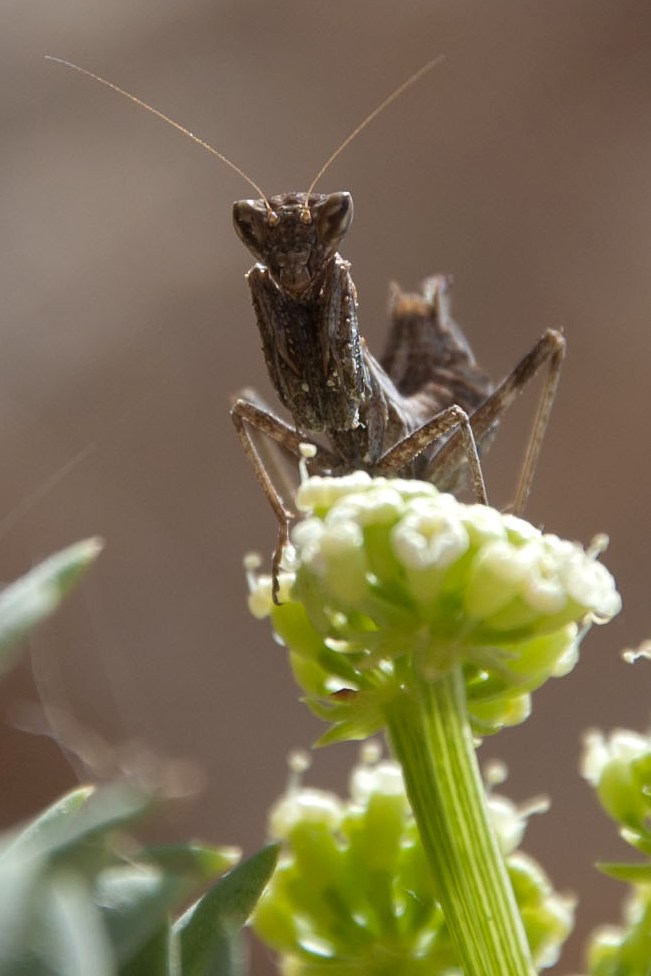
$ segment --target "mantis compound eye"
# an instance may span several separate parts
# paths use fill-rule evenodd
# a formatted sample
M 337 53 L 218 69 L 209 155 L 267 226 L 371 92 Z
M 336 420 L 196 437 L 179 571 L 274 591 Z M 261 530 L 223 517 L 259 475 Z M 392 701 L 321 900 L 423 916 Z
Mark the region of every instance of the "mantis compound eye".
M 318 236 L 322 243 L 335 249 L 348 231 L 352 223 L 354 208 L 351 194 L 344 191 L 329 194 L 322 202 L 315 205 L 313 209 L 317 227 Z
M 236 233 L 242 242 L 256 258 L 262 259 L 265 244 L 267 227 L 276 225 L 279 220 L 278 215 L 270 209 L 264 200 L 242 200 L 233 203 L 233 222 Z

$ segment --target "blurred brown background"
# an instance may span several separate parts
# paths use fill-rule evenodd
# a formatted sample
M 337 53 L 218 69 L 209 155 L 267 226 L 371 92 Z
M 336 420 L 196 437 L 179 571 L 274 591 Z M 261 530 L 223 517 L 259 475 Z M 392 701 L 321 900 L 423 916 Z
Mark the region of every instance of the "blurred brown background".
M 526 847 L 541 858 L 558 886 L 583 892 L 579 929 L 560 969 L 577 969 L 581 942 L 591 924 L 616 918 L 620 887 L 593 872 L 591 861 L 625 853 L 577 773 L 580 733 L 588 725 L 646 727 L 651 699 L 651 670 L 622 664 L 617 652 L 651 633 L 647 572 L 651 554 L 647 417 L 651 347 L 651 194 L 651 5 L 647 2 L 454 0 L 277 0 L 4 0 L 1 44 L 2 180 L 0 402 L 0 578 L 8 580 L 51 551 L 88 534 L 102 533 L 108 549 L 80 592 L 31 642 L 44 696 L 116 746 L 138 739 L 165 757 L 190 757 L 202 765 L 208 784 L 202 800 L 180 808 L 167 833 L 256 847 L 263 841 L 265 808 L 284 786 L 286 752 L 314 740 L 320 728 L 299 702 L 281 651 L 247 612 L 240 557 L 248 549 L 271 549 L 274 521 L 243 457 L 228 416 L 228 395 L 247 383 L 269 393 L 243 274 L 251 262 L 231 230 L 230 204 L 251 192 L 234 174 L 156 120 L 78 75 L 43 60 L 45 52 L 74 60 L 128 88 L 198 132 L 244 167 L 269 193 L 304 188 L 331 150 L 390 90 L 440 51 L 447 62 L 378 119 L 332 167 L 319 190 L 348 189 L 355 195 L 356 219 L 345 249 L 359 290 L 361 328 L 375 351 L 383 347 L 387 282 L 393 277 L 409 289 L 434 270 L 455 275 L 454 310 L 488 371 L 502 377 L 548 325 L 566 329 L 568 360 L 528 515 L 553 531 L 586 541 L 603 529 L 613 537 L 605 562 L 617 573 L 626 605 L 620 620 L 590 636 L 576 672 L 537 693 L 531 721 L 486 743 L 481 753 L 508 761 L 511 796 L 553 795 L 553 810 L 531 824 Z M 3 824 L 32 813 L 74 780 L 55 744 L 4 725 L 0 739 Z M 486 464 L 489 489 L 496 505 L 508 501 L 534 396 L 505 423 Z M 311 781 L 342 786 L 354 750 L 336 746 L 319 754 Z M 27 664 L 4 683 L 5 723 L 14 721 L 16 704 L 37 698 Z

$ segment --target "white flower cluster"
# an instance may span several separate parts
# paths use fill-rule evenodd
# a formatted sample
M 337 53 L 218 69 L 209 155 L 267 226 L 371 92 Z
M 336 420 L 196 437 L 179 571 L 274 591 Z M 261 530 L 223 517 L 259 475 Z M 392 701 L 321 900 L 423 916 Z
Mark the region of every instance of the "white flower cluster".
M 271 578 L 257 576 L 249 565 L 250 608 L 256 617 L 270 616 L 278 640 L 289 648 L 292 669 L 314 712 L 331 723 L 333 736 L 360 738 L 382 727 L 384 702 L 399 691 L 403 677 L 417 659 L 419 672 L 433 681 L 459 663 L 463 666 L 468 704 L 475 733 L 481 736 L 524 720 L 530 711 L 530 693 L 551 677 L 563 676 L 575 666 L 585 621 L 606 622 L 620 610 L 621 602 L 611 575 L 596 559 L 598 546 L 586 552 L 578 545 L 541 532 L 521 519 L 478 504 L 465 505 L 426 482 L 378 478 L 359 472 L 343 478 L 310 478 L 302 484 L 295 501 L 305 516 L 292 531 L 292 547 L 279 580 L 278 603 L 273 604 Z
M 481 505 L 466 505 L 425 482 L 372 478 L 362 471 L 343 478 L 311 478 L 298 489 L 297 505 L 301 511 L 317 513 L 302 520 L 291 533 L 297 562 L 328 583 L 335 593 L 352 601 L 361 597 L 376 573 L 365 549 L 368 529 L 390 526 L 388 540 L 393 558 L 405 572 L 418 601 L 431 599 L 444 571 L 471 556 L 464 582 L 464 606 L 472 617 L 493 617 L 517 600 L 536 613 L 550 616 L 564 612 L 570 605 L 582 609 L 600 620 L 608 620 L 620 611 L 621 601 L 610 572 L 578 545 L 541 532 L 523 520 Z
M 598 786 L 608 767 L 614 765 L 627 766 L 638 760 L 651 756 L 651 737 L 626 729 L 614 729 L 607 738 L 600 730 L 591 730 L 584 735 L 584 746 L 581 765 L 581 771 L 584 778 L 594 786 Z

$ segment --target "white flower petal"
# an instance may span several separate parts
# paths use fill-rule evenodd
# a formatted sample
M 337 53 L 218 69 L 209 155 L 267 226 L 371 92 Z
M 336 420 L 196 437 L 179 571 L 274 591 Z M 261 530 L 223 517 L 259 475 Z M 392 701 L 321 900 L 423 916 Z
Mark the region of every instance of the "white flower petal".
M 391 543 L 396 556 L 408 569 L 419 570 L 434 568 L 444 569 L 466 553 L 469 546 L 469 537 L 466 528 L 459 519 L 433 506 L 421 507 L 419 511 L 409 511 L 393 529 L 391 533 Z
M 348 475 L 339 478 L 315 476 L 311 477 L 300 485 L 296 494 L 296 506 L 299 511 L 313 511 L 314 509 L 330 507 L 339 497 L 344 496 L 355 490 L 365 490 L 371 485 L 373 478 L 365 471 L 356 471 Z
M 270 811 L 268 825 L 271 836 L 278 839 L 286 838 L 295 826 L 301 823 L 311 822 L 317 824 L 324 824 L 333 830 L 338 827 L 342 813 L 342 804 L 336 794 L 311 788 L 302 788 L 297 790 L 291 790 L 277 801 Z
M 396 796 L 404 795 L 405 789 L 401 771 L 398 764 L 389 760 L 386 760 L 373 765 L 365 763 L 360 763 L 353 768 L 350 779 L 350 791 L 351 797 L 356 803 L 365 804 L 373 794 Z

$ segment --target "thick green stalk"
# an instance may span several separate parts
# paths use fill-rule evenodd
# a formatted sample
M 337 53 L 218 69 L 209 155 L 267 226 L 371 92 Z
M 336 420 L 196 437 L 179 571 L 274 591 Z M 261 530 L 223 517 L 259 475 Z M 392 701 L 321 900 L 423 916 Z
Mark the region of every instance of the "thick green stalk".
M 464 684 L 460 666 L 432 682 L 417 674 L 409 689 L 386 706 L 386 716 L 394 754 L 402 766 L 406 789 L 438 890 L 439 898 L 466 976 L 531 976 L 535 973 L 521 920 L 504 863 L 488 813 L 467 714 Z

